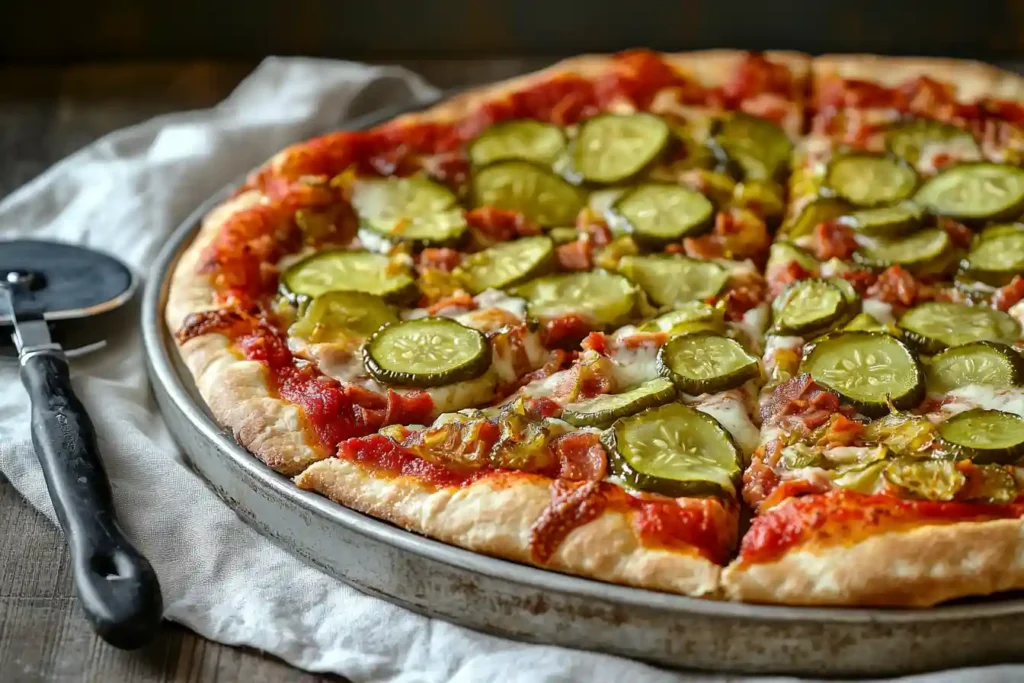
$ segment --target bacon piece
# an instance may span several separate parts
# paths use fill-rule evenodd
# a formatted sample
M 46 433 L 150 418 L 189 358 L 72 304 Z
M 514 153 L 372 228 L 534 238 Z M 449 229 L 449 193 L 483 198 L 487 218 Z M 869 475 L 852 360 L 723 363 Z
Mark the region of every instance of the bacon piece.
M 954 245 L 959 248 L 965 249 L 970 247 L 973 237 L 973 231 L 965 225 L 949 218 L 941 217 L 938 220 L 938 224 L 947 234 Z
M 600 481 L 604 478 L 607 468 L 607 455 L 599 440 L 599 435 L 591 432 L 575 432 L 561 435 L 552 443 L 552 447 L 559 460 L 560 466 L 558 478 L 574 481 Z
M 998 290 L 993 297 L 993 306 L 1001 311 L 1006 311 L 1024 298 L 1024 279 L 1020 275 L 1016 275 L 1011 282 Z
M 606 334 L 601 332 L 590 332 L 581 343 L 581 347 L 586 350 L 591 350 L 602 355 L 607 355 L 608 347 L 608 338 Z
M 875 284 L 868 288 L 867 295 L 893 305 L 912 306 L 918 299 L 920 286 L 912 274 L 897 264 L 888 268 L 880 274 Z
M 576 227 L 577 231 L 586 235 L 588 240 L 593 246 L 598 247 L 604 246 L 610 243 L 613 239 L 612 233 L 605 221 L 601 218 L 589 207 L 585 207 L 577 216 Z
M 459 251 L 449 248 L 426 248 L 419 254 L 419 266 L 422 268 L 431 268 L 447 272 L 451 272 L 461 263 L 462 255 Z
M 741 260 L 749 258 L 758 261 L 763 261 L 769 247 L 771 238 L 764 221 L 750 210 L 736 208 L 720 212 L 716 215 L 713 233 L 701 237 L 684 239 L 683 246 L 687 255 L 696 258 L 727 258 Z
M 592 330 L 593 324 L 586 318 L 580 315 L 570 313 L 544 322 L 542 339 L 546 347 L 560 348 L 577 344 Z
M 782 448 L 781 440 L 775 439 L 760 447 L 753 453 L 749 467 L 743 472 L 743 489 L 742 494 L 745 502 L 757 511 L 762 503 L 778 486 L 781 480 L 774 468 Z
M 743 319 L 745 313 L 759 305 L 764 300 L 765 290 L 752 287 L 741 287 L 728 290 L 725 296 L 725 318 L 730 321 L 739 321 Z
M 496 241 L 508 241 L 523 236 L 536 235 L 540 233 L 540 227 L 531 221 L 524 215 L 518 212 L 488 206 L 471 210 L 466 215 L 466 220 L 469 225 Z
M 560 371 L 565 369 L 575 360 L 576 356 L 575 352 L 569 352 L 559 349 L 552 350 L 548 360 L 541 368 L 525 374 L 520 377 L 519 381 L 515 382 L 512 386 L 506 388 L 507 393 L 510 393 L 520 386 L 524 386 L 532 382 L 544 379 Z
M 453 295 L 445 298 L 433 304 L 427 308 L 427 312 L 433 316 L 447 308 L 455 308 L 473 310 L 477 309 L 477 304 L 469 294 L 463 291 L 460 291 Z
M 554 480 L 551 486 L 552 501 L 531 527 L 530 551 L 533 561 L 543 564 L 548 561 L 568 534 L 575 529 L 594 520 L 604 512 L 608 502 L 602 483 L 597 481 L 573 482 L 562 480 Z
M 531 397 L 524 400 L 524 407 L 528 416 L 534 419 L 540 419 L 553 417 L 557 417 L 561 412 L 561 408 L 558 403 L 546 397 Z
M 593 260 L 592 256 L 593 248 L 592 244 L 586 240 L 576 240 L 557 247 L 555 253 L 557 262 L 562 270 L 571 271 L 587 271 L 591 269 L 593 265 Z
M 854 233 L 850 227 L 834 221 L 827 221 L 817 225 L 814 230 L 815 240 L 815 255 L 820 260 L 828 260 L 832 258 L 849 259 L 859 246 L 854 238 Z
M 773 420 L 784 421 L 791 425 L 798 426 L 806 430 L 812 430 L 828 422 L 832 415 L 841 411 L 854 412 L 851 407 L 841 407 L 838 395 L 821 387 L 814 382 L 809 373 L 804 373 L 779 384 L 768 398 L 761 404 L 760 413 L 763 421 Z
M 865 296 L 871 286 L 875 284 L 878 278 L 874 272 L 866 270 L 850 270 L 839 273 L 839 277 L 848 281 L 861 296 Z
M 787 286 L 797 281 L 818 276 L 815 272 L 807 269 L 797 261 L 793 260 L 788 262 L 783 266 L 777 269 L 773 269 L 770 280 L 769 290 L 769 294 L 773 299 L 779 295 Z
M 414 424 L 427 424 L 431 421 L 434 411 L 434 403 L 428 392 L 422 391 L 412 391 L 406 394 L 400 394 L 388 388 L 387 403 L 383 420 L 384 425 L 399 424 L 403 425 Z
M 841 414 L 837 413 L 831 419 L 830 423 L 821 439 L 819 440 L 819 444 L 829 447 L 837 447 L 853 445 L 861 435 L 864 429 L 864 425 L 860 422 L 852 420 Z

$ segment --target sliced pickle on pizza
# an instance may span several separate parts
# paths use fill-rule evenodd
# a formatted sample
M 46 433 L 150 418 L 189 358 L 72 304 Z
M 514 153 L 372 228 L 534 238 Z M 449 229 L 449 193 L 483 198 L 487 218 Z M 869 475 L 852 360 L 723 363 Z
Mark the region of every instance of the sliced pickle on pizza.
M 367 338 L 385 325 L 399 322 L 398 309 L 378 296 L 358 291 L 331 291 L 316 297 L 308 304 L 299 319 L 289 327 L 288 333 L 312 343 L 332 343 Z
M 646 168 L 666 150 L 672 136 L 671 129 L 664 120 L 651 114 L 639 113 L 627 115 L 605 114 L 588 119 L 581 127 L 571 146 L 571 156 L 573 171 L 589 182 L 601 184 L 612 184 L 632 178 Z
M 887 464 L 884 470 L 884 476 L 889 484 L 898 488 L 916 498 L 941 502 L 952 501 L 968 481 L 966 476 L 958 470 L 954 461 L 948 460 L 922 460 L 914 458 L 902 457 L 893 460 Z
M 981 151 L 974 137 L 967 131 L 952 125 L 933 120 L 917 118 L 892 125 L 885 133 L 885 145 L 889 152 L 918 168 L 928 164 L 929 159 L 939 154 L 965 161 L 981 159 Z
M 626 486 L 673 497 L 696 495 L 734 495 L 741 471 L 741 453 L 729 432 L 714 418 L 693 408 L 677 403 L 668 403 L 618 420 L 602 434 L 601 440 L 609 454 L 609 468 Z
M 674 306 L 690 301 L 698 300 L 703 301 L 715 296 L 724 288 L 729 276 L 728 269 L 716 263 L 680 256 L 660 255 L 626 255 L 619 260 L 618 271 L 644 289 L 651 301 L 660 306 Z
M 1007 313 L 983 306 L 973 306 L 957 303 L 936 301 L 920 304 L 903 315 L 898 322 L 899 328 L 903 330 L 905 338 L 926 353 L 937 353 L 945 348 L 980 341 L 990 341 L 1011 345 L 1016 342 L 1021 332 L 1019 323 Z
M 793 149 L 792 143 L 784 131 L 772 122 L 740 112 L 734 112 L 723 117 L 716 122 L 709 143 L 713 151 L 719 150 L 738 167 L 742 180 L 764 181 L 777 179 L 787 168 Z
M 798 281 L 788 286 L 773 302 L 773 326 L 772 331 L 778 334 L 796 336 L 812 336 L 826 331 L 850 318 L 851 307 L 848 298 L 849 293 L 840 288 L 836 282 L 820 279 L 808 279 Z
M 870 417 L 879 417 L 889 412 L 891 408 L 904 410 L 917 406 L 925 396 L 924 377 L 918 360 L 907 346 L 888 334 L 865 332 L 842 332 L 826 336 L 805 347 L 800 371 L 810 373 L 814 380 L 823 386 L 836 392 L 857 408 L 859 412 Z
M 700 192 L 676 185 L 656 183 L 646 183 L 638 186 L 622 195 L 612 206 L 609 213 L 609 224 L 620 232 L 629 233 L 641 245 L 653 248 L 659 248 L 687 237 L 702 234 L 710 229 L 714 219 L 715 209 L 711 202 Z
M 659 316 L 645 323 L 638 328 L 639 332 L 665 333 L 670 336 L 705 331 L 724 333 L 726 328 L 723 311 L 716 307 L 703 301 L 694 300 L 678 304 L 674 310 Z
M 876 268 L 886 268 L 892 265 L 898 265 L 917 275 L 942 273 L 955 267 L 955 248 L 946 231 L 938 228 L 932 228 L 918 231 L 906 236 L 890 238 L 876 238 L 865 244 L 855 253 L 855 258 L 865 265 Z
M 931 213 L 969 223 L 1013 219 L 1019 217 L 1024 210 L 1024 170 L 1010 165 L 990 163 L 970 163 L 950 167 L 927 181 L 920 187 L 914 197 L 915 201 Z
M 928 390 L 934 393 L 945 393 L 961 387 L 972 385 L 984 385 L 1000 388 L 1008 388 L 1024 385 L 1024 357 L 1009 345 L 986 341 L 981 341 L 948 348 L 935 355 L 924 365 Z
M 467 255 L 462 262 L 453 272 L 472 294 L 478 294 L 488 289 L 503 289 L 540 275 L 554 268 L 555 262 L 553 241 L 547 236 L 532 236 L 506 242 L 502 242 L 476 253 Z
M 422 388 L 437 387 L 475 379 L 487 371 L 491 364 L 492 356 L 489 342 L 482 333 L 448 318 L 425 317 L 387 325 L 367 340 L 363 350 L 364 364 L 368 373 L 382 384 Z
M 924 208 L 910 200 L 891 205 L 856 210 L 841 218 L 840 222 L 852 228 L 855 232 L 869 237 L 886 238 L 898 238 L 913 232 L 922 226 L 925 215 Z
M 972 409 L 957 414 L 938 425 L 938 432 L 944 446 L 956 458 L 968 458 L 977 464 L 1014 464 L 1024 455 L 1024 419 L 1015 414 L 994 410 Z
M 834 159 L 827 170 L 826 185 L 837 196 L 858 207 L 871 207 L 894 203 L 908 198 L 913 194 L 918 182 L 917 174 L 912 167 L 893 158 L 867 154 L 851 154 Z
M 564 152 L 566 147 L 566 136 L 559 126 L 530 119 L 522 119 L 498 123 L 487 128 L 468 145 L 468 155 L 473 166 L 481 167 L 501 161 L 518 160 L 531 162 L 550 167 Z
M 1007 285 L 1015 276 L 1024 274 L 1024 224 L 990 226 L 980 234 L 961 265 L 961 270 L 971 278 L 996 287 Z
M 490 207 L 517 212 L 534 222 L 545 227 L 574 224 L 577 215 L 584 205 L 584 197 L 578 189 L 553 173 L 532 163 L 521 161 L 506 161 L 493 164 L 481 169 L 474 174 L 471 184 L 474 205 L 478 207 Z
M 870 314 L 862 312 L 858 314 L 843 327 L 843 331 L 860 331 L 889 333 L 890 329 Z
M 744 349 L 737 341 L 719 334 L 705 332 L 676 336 L 670 339 L 660 347 L 657 357 L 657 368 L 660 375 L 669 380 L 683 393 L 695 395 L 725 391 L 735 388 L 760 375 L 759 361 Z
M 795 218 L 783 225 L 780 229 L 780 234 L 791 240 L 813 234 L 815 229 L 819 224 L 829 222 L 840 218 L 848 214 L 850 210 L 850 204 L 840 198 L 826 197 L 820 197 L 807 204 Z
M 784 191 L 779 183 L 767 180 L 746 180 L 735 185 L 730 204 L 734 206 L 750 209 L 763 218 L 769 226 L 776 227 L 781 221 L 785 212 L 785 204 Z
M 766 273 L 785 266 L 791 262 L 795 262 L 809 272 L 816 272 L 822 264 L 807 251 L 792 242 L 784 240 L 777 240 L 771 245 L 766 266 Z
M 415 176 L 407 178 L 371 178 L 358 180 L 352 185 L 351 204 L 360 218 L 361 236 L 367 244 L 374 242 L 374 237 L 387 242 L 407 242 L 419 247 L 432 246 L 457 246 L 466 234 L 467 226 L 463 210 L 457 205 L 457 197 L 446 187 L 422 177 Z
M 632 320 L 640 313 L 643 299 L 642 293 L 633 282 L 619 274 L 601 270 L 596 271 L 557 274 L 538 277 L 514 288 L 513 294 L 527 300 L 530 317 L 541 319 L 550 319 L 569 314 L 581 315 L 597 325 L 604 328 L 617 327 Z
M 676 391 L 671 381 L 659 377 L 648 381 L 620 393 L 600 395 L 596 397 L 567 404 L 562 411 L 561 419 L 577 427 L 593 427 L 605 429 L 618 419 L 667 403 L 675 399 Z
M 415 280 L 408 268 L 385 255 L 359 250 L 331 250 L 318 253 L 301 260 L 286 270 L 281 277 L 281 291 L 294 302 L 302 298 L 314 298 L 330 291 L 358 291 L 382 297 L 390 303 L 401 304 L 413 303 L 420 297 Z

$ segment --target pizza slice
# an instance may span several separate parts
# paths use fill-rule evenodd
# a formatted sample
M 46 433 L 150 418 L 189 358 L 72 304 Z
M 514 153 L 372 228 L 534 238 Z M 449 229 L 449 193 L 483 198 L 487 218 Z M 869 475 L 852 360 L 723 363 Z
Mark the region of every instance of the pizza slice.
M 954 73 L 929 62 L 858 58 L 825 58 L 814 68 L 812 133 L 795 154 L 789 222 L 774 246 L 765 274 L 774 297 L 764 362 L 770 378 L 761 397 L 761 442 L 744 477 L 744 498 L 758 513 L 735 561 L 722 577 L 726 592 L 735 599 L 806 604 L 927 605 L 957 597 L 1023 586 L 1021 530 L 1016 442 L 1021 433 L 1021 311 L 1011 294 L 1024 271 L 1012 243 L 1024 234 L 1005 220 L 1019 217 L 1023 195 L 1011 143 L 995 149 L 984 131 L 1018 131 L 1011 104 L 994 98 L 1018 95 L 1007 85 L 1017 78 L 987 70 L 990 86 L 975 88 L 976 64 Z M 924 77 L 926 73 L 949 77 L 960 89 Z M 993 265 L 997 252 L 1005 269 Z
M 783 218 L 783 177 L 802 124 L 809 59 L 799 54 L 717 52 L 674 56 L 634 50 L 618 56 L 570 59 L 538 74 L 473 91 L 367 131 L 340 132 L 290 147 L 253 174 L 237 196 L 211 214 L 176 269 L 167 314 L 185 359 L 213 413 L 255 455 L 302 487 L 405 528 L 481 552 L 610 581 L 695 595 L 713 595 L 738 537 L 740 469 L 756 445 L 760 339 L 767 318 L 766 285 L 759 271 L 768 255 L 771 228 Z

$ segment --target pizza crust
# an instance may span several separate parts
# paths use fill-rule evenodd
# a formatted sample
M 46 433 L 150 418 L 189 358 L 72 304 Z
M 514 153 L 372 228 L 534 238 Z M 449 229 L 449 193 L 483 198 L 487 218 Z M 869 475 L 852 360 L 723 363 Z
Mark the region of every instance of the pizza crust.
M 1024 77 L 984 63 L 974 61 L 924 57 L 890 57 L 860 54 L 838 54 L 815 57 L 812 63 L 812 78 L 815 92 L 819 83 L 833 77 L 864 80 L 888 87 L 894 87 L 921 76 L 927 76 L 936 80 L 954 84 L 957 88 L 957 97 L 960 102 L 967 103 L 986 97 L 1015 101 L 1024 101 Z
M 347 460 L 331 458 L 313 464 L 294 480 L 298 486 L 321 494 L 342 505 L 391 522 L 409 530 L 477 552 L 531 564 L 531 528 L 551 502 L 551 481 L 543 477 L 521 474 L 498 474 L 478 480 L 468 486 L 437 488 L 409 476 L 383 477 L 368 467 Z M 711 596 L 718 586 L 721 567 L 697 554 L 644 547 L 633 529 L 627 513 L 607 511 L 594 520 L 572 530 L 543 567 L 617 583 L 696 596 Z
M 800 605 L 886 606 L 925 607 L 959 597 L 984 595 L 1024 587 L 1024 519 L 999 520 L 924 526 L 876 535 L 852 545 L 834 544 L 823 546 L 809 545 L 791 550 L 773 562 L 749 564 L 736 559 L 722 574 L 722 587 L 729 599 L 748 602 Z

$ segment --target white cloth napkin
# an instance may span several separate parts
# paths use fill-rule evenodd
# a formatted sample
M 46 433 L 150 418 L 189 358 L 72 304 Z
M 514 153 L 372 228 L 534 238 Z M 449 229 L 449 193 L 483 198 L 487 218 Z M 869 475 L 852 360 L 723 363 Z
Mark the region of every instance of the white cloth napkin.
M 616 657 L 502 640 L 411 613 L 378 599 L 368 597 L 298 561 L 250 529 L 188 470 L 153 401 L 144 369 L 138 329 L 107 330 L 109 348 L 73 362 L 74 386 L 95 422 L 119 513 L 127 532 L 153 563 L 162 585 L 167 617 L 208 638 L 263 650 L 305 670 L 339 673 L 356 681 L 660 681 L 711 680 L 706 676 L 671 673 Z M 116 254 L 142 275 L 169 233 L 205 198 L 282 147 L 378 107 L 433 95 L 434 89 L 405 70 L 329 61 L 269 58 L 223 102 L 212 109 L 163 116 L 107 136 L 61 162 L 0 203 L 0 239 L 22 236 L 68 241 Z M 18 380 L 16 364 L 0 362 L 0 470 L 30 503 L 55 519 L 29 438 L 27 398 Z M 1020 680 L 1022 669 L 995 667 L 985 670 L 985 681 Z M 949 681 L 965 680 L 965 671 L 930 678 Z

